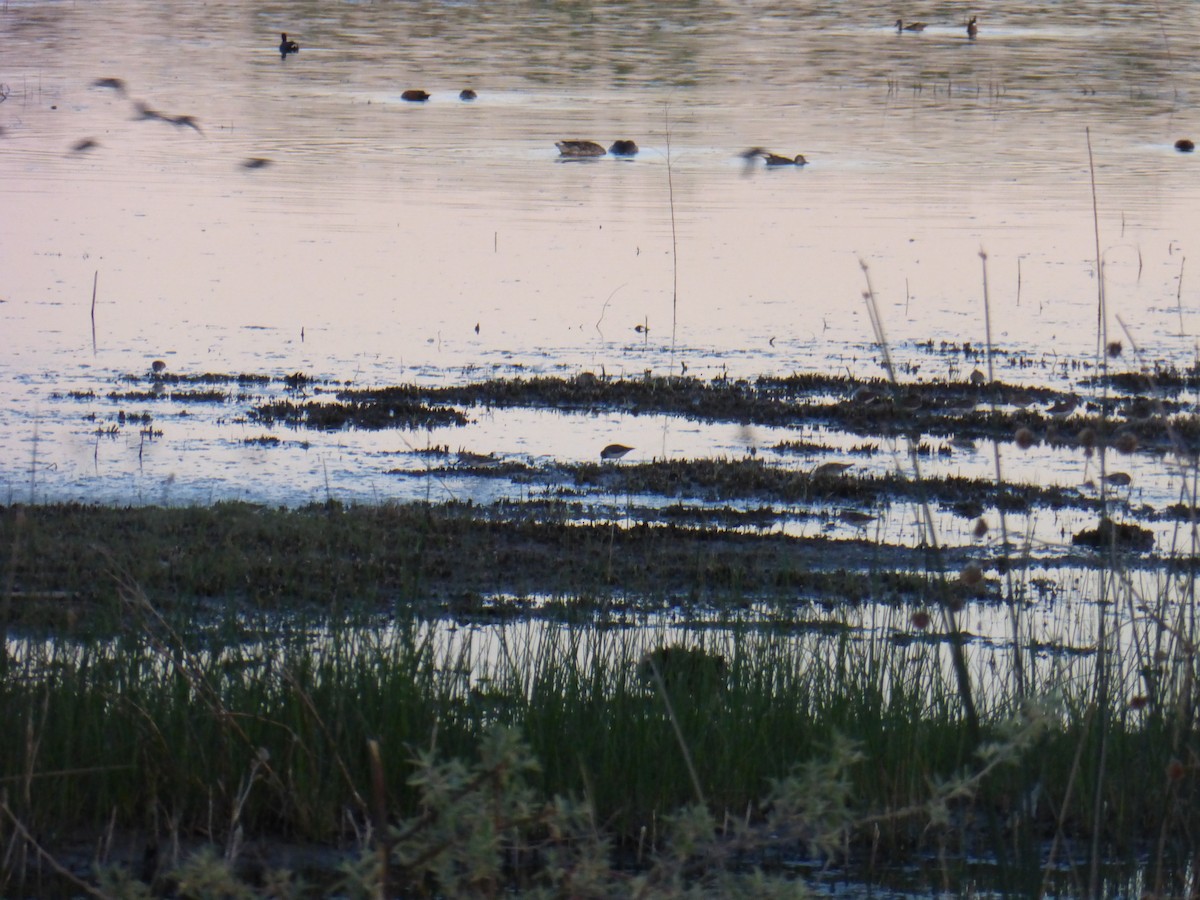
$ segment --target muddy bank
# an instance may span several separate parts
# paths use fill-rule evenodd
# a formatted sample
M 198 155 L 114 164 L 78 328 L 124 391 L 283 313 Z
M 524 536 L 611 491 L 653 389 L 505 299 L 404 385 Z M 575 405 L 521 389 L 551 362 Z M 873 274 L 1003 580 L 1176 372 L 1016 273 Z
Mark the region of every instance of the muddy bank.
M 12 549 L 3 561 L 4 609 L 8 621 L 66 623 L 116 610 L 119 595 L 136 587 L 161 604 L 214 600 L 268 609 L 373 607 L 385 612 L 400 604 L 420 615 L 483 619 L 519 615 L 587 616 L 598 612 L 658 610 L 677 607 L 732 611 L 753 604 L 919 603 L 944 576 L 956 601 L 999 599 L 999 574 L 1023 562 L 1019 553 L 999 555 L 982 547 L 910 548 L 866 540 L 787 536 L 776 532 L 738 531 L 719 526 L 682 526 L 665 519 L 628 526 L 574 522 L 568 504 L 503 504 L 488 508 L 465 504 L 346 507 L 336 503 L 290 511 L 235 503 L 205 508 L 115 508 L 75 505 L 7 507 L 0 511 L 0 545 Z M 1087 548 L 1063 546 L 1057 565 L 1088 565 L 1104 556 Z M 972 561 L 981 565 L 982 580 L 966 586 L 958 575 Z M 1155 565 L 1163 562 L 1143 554 L 1128 556 L 1129 564 Z

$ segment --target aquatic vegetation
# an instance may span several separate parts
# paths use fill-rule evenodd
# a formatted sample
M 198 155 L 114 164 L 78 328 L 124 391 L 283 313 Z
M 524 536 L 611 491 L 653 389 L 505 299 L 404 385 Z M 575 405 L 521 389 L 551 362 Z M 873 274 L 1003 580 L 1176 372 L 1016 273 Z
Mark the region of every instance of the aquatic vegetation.
M 330 402 L 310 401 L 298 403 L 286 400 L 257 405 L 251 412 L 251 418 L 269 426 L 277 422 L 297 427 L 301 426 L 326 430 L 335 430 L 349 426 L 368 429 L 396 428 L 410 430 L 425 429 L 447 425 L 465 425 L 468 420 L 462 413 L 447 407 L 430 406 L 417 401 L 395 400 L 380 400 L 373 402 Z

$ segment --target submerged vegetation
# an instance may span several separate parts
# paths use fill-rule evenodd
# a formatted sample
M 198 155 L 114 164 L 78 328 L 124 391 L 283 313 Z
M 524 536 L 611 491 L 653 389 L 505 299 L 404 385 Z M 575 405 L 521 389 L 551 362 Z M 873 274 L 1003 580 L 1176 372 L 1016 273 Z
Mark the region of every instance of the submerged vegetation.
M 290 511 L 234 502 L 191 508 L 11 504 L 0 511 L 0 614 L 9 635 L 1 650 L 0 837 L 8 855 L 3 891 L 20 893 L 34 884 L 100 896 L 477 896 L 792 896 L 829 877 L 927 890 L 1122 893 L 1134 882 L 1161 894 L 1187 891 L 1200 788 L 1194 503 L 1155 507 L 1132 501 L 1131 476 L 1104 465 L 1116 453 L 1172 467 L 1193 484 L 1197 418 L 1181 397 L 1196 374 L 1159 372 L 1134 381 L 1091 371 L 1093 398 L 972 378 L 905 385 L 821 375 L 748 380 L 594 376 L 365 389 L 288 375 L 282 391 L 253 376 L 175 376 L 159 370 L 111 402 L 230 403 L 232 384 L 260 433 L 243 439 L 272 454 L 281 443 L 273 427 L 407 429 L 466 423 L 476 409 L 509 406 L 664 415 L 742 424 L 809 423 L 859 440 L 837 460 L 791 465 L 819 445 L 798 440 L 761 457 L 541 463 L 428 445 L 394 477 L 501 479 L 542 488 L 515 501 L 346 505 L 333 500 Z M 978 440 L 1019 452 L 1041 443 L 1074 447 L 1098 463 L 1096 480 L 1078 488 L 919 471 L 922 459 L 949 457 Z M 907 443 L 912 473 L 857 471 L 882 433 Z M 1009 517 L 1063 516 L 1056 545 L 1009 533 Z M 939 540 L 933 512 L 962 526 L 955 540 Z M 119 415 L 151 433 L 151 412 Z M 927 348 L 972 359 L 973 348 Z
M 797 872 L 849 872 L 866 881 L 894 880 L 900 860 L 940 859 L 929 877 L 962 888 L 979 880 L 1008 891 L 1088 884 L 1093 866 L 1147 859 L 1165 887 L 1185 875 L 1197 785 L 1191 573 L 1158 577 L 1154 595 L 1143 593 L 1112 546 L 1097 548 L 1103 565 L 1058 598 L 1095 622 L 1053 646 L 1032 626 L 1034 579 L 948 555 L 932 568 L 926 551 L 889 551 L 870 542 L 669 526 L 580 524 L 550 507 L 405 506 L 356 508 L 333 503 L 290 512 L 230 503 L 199 509 L 10 506 L 0 514 L 0 540 L 8 547 L 1 609 L 10 635 L 2 657 L 5 766 L 0 836 L 21 854 L 5 888 L 52 876 L 111 896 L 244 890 L 284 897 L 336 893 L 486 895 L 514 889 L 581 896 L 798 891 Z M 1011 641 L 982 645 L 955 618 L 989 604 L 1011 617 Z M 980 875 L 969 860 L 992 856 L 992 875 Z M 964 646 L 968 684 L 951 675 Z

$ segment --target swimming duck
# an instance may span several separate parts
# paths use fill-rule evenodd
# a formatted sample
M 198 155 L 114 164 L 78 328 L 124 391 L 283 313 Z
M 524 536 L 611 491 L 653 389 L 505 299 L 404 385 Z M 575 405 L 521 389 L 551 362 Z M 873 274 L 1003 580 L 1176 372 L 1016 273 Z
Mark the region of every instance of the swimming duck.
M 471 101 L 477 99 L 477 94 L 475 90 L 467 88 L 460 91 L 459 99 L 463 101 Z
M 423 90 L 411 89 L 402 92 L 401 99 L 405 101 L 416 102 L 422 102 L 426 101 L 430 98 L 430 94 Z
M 772 153 L 760 147 L 753 147 L 740 154 L 740 157 L 747 161 L 748 166 L 757 158 L 762 158 L 767 166 L 784 166 L 788 165 L 803 166 L 807 164 L 807 160 L 802 154 L 798 154 L 793 158 Z
M 563 140 L 555 143 L 562 156 L 576 158 L 597 157 L 606 155 L 606 150 L 600 145 L 592 141 L 578 140 Z
M 122 79 L 114 77 L 104 77 L 95 79 L 92 83 L 92 87 L 111 89 L 116 91 L 120 94 L 126 94 L 126 87 L 125 83 Z
M 286 33 L 281 33 L 281 41 L 279 47 L 281 58 L 285 58 L 290 53 L 298 53 L 300 48 L 297 42 L 289 40 Z
M 927 24 L 922 22 L 913 22 L 906 25 L 904 24 L 902 19 L 897 19 L 896 24 L 897 33 L 902 33 L 903 31 L 916 32 L 922 32 L 927 26 Z
M 978 32 L 977 17 L 972 16 L 966 27 L 967 34 L 969 39 L 974 39 Z
M 792 158 L 771 153 L 765 153 L 763 158 L 767 166 L 784 166 L 788 165 L 803 166 L 807 164 L 807 160 L 801 153 Z
M 630 157 L 636 155 L 639 151 L 637 144 L 631 140 L 625 140 L 619 139 L 614 142 L 609 149 L 609 153 L 615 156 L 623 156 Z
M 1175 149 L 1181 152 L 1193 152 L 1196 146 L 1192 140 L 1186 138 L 1182 138 L 1177 140 L 1174 145 Z

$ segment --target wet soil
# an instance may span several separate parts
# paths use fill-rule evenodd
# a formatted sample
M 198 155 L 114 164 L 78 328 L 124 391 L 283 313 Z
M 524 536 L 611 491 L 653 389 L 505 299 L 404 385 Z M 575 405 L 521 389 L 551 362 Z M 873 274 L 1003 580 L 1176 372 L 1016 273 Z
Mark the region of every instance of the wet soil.
M 825 463 L 802 472 L 757 458 L 542 464 L 433 447 L 422 452 L 424 469 L 395 471 L 396 477 L 463 476 L 534 483 L 554 490 L 527 502 L 418 504 L 347 507 L 334 503 L 288 511 L 232 503 L 199 508 L 8 507 L 0 513 L 0 546 L 15 548 L 5 572 L 8 617 L 19 619 L 35 598 L 71 598 L 68 606 L 105 604 L 128 582 L 164 599 L 229 598 L 271 608 L 292 604 L 416 604 L 430 614 L 471 618 L 539 614 L 572 615 L 691 606 L 720 610 L 763 604 L 912 601 L 931 578 L 950 578 L 957 600 L 996 598 L 998 576 L 1025 562 L 1022 549 L 986 539 L 959 546 L 907 546 L 867 537 L 871 522 L 894 503 L 928 505 L 970 522 L 986 511 L 1073 510 L 1091 525 L 1039 554 L 1039 566 L 1086 566 L 1117 552 L 1132 566 L 1180 566 L 1190 561 L 1155 557 L 1152 536 L 1136 523 L 1111 522 L 1098 494 L 1065 488 L 946 476 L 912 479 L 893 474 L 858 473 L 845 463 Z M 495 380 L 453 387 L 406 385 L 366 389 L 315 381 L 301 373 L 284 376 L 152 373 L 126 376 L 131 389 L 112 398 L 248 403 L 250 420 L 303 428 L 415 428 L 466 423 L 475 409 L 502 407 L 671 415 L 697 420 L 759 424 L 817 424 L 864 437 L 907 435 L 916 456 L 943 454 L 952 444 L 997 438 L 1024 447 L 1044 441 L 1137 454 L 1192 453 L 1200 428 L 1182 393 L 1200 383 L 1197 371 L 1153 371 L 1137 378 L 1086 374 L 1102 388 L 1103 402 L 1082 401 L 1076 393 L 984 381 L 977 369 L 969 379 L 900 385 L 818 374 L 739 381 L 647 376 L 619 380 L 587 373 L 574 377 Z M 1131 519 L 1190 519 L 1194 511 L 1182 504 L 1160 510 L 1126 510 Z M 799 537 L 780 532 L 784 516 L 827 533 Z M 967 564 L 978 565 L 985 578 L 967 590 L 956 580 Z M 608 515 L 597 515 L 596 495 L 622 499 Z M 268 449 L 279 439 L 269 434 L 251 440 Z M 128 415 L 151 429 L 151 412 Z M 970 355 L 960 346 L 938 351 Z

